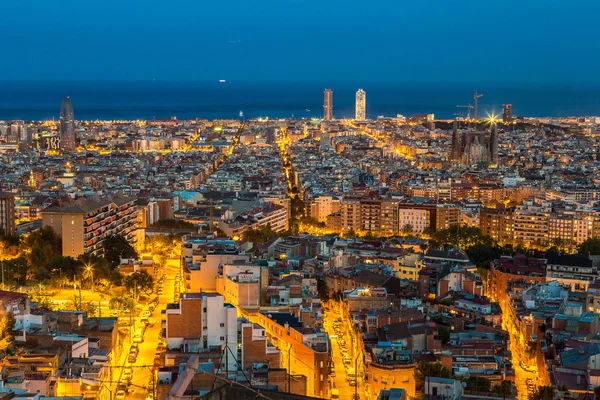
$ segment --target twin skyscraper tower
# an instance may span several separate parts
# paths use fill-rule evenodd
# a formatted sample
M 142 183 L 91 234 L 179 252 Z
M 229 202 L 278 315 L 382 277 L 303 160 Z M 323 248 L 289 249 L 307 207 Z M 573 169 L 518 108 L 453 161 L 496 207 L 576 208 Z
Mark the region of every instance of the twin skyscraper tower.
M 356 93 L 355 112 L 355 119 L 361 121 L 366 120 L 366 93 L 363 89 L 359 89 Z M 324 111 L 323 116 L 324 120 L 328 121 L 333 119 L 333 91 L 330 89 L 324 89 L 324 106 L 323 104 Z

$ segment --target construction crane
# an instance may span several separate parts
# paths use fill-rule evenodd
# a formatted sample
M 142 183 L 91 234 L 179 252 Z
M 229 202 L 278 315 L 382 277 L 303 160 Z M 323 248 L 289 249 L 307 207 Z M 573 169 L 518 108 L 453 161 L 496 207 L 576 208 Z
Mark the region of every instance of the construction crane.
M 466 108 L 468 109 L 467 118 L 468 122 L 471 118 L 471 109 L 475 108 L 470 104 L 467 105 L 458 105 L 455 107 L 462 108 Z
M 482 97 L 483 95 L 484 94 L 480 94 L 476 91 L 473 97 L 475 106 L 474 107 L 474 118 L 476 122 L 478 119 L 478 99 Z

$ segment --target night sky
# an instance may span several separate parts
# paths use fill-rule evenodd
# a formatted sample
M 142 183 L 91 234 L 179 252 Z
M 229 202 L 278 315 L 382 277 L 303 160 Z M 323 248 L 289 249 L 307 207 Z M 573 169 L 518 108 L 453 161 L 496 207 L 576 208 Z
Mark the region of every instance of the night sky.
M 189 80 L 357 82 L 429 82 L 434 83 L 507 82 L 518 83 L 582 84 L 599 83 L 600 34 L 596 26 L 600 8 L 599 0 L 377 0 L 373 1 L 341 0 L 69 0 L 2 0 L 0 4 L 0 47 L 3 57 L 0 67 L 0 80 Z

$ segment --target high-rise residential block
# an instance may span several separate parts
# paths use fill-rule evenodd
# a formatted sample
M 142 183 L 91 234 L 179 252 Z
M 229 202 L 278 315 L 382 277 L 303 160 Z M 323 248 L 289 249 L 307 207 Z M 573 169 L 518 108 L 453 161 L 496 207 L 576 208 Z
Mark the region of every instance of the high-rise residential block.
M 48 207 L 42 211 L 42 226 L 51 226 L 62 239 L 62 252 L 64 256 L 76 257 L 87 253 L 97 255 L 103 255 L 103 242 L 106 237 L 112 235 L 121 235 L 133 244 L 136 238 L 135 234 L 138 224 L 138 211 L 135 199 L 126 197 L 103 197 L 93 196 L 86 199 L 81 198 L 61 204 Z
M 333 91 L 330 89 L 325 89 L 324 92 L 324 120 L 328 121 L 332 120 L 333 116 Z
M 359 121 L 363 121 L 366 120 L 366 93 L 363 89 L 359 89 L 356 93 L 355 117 L 355 119 Z

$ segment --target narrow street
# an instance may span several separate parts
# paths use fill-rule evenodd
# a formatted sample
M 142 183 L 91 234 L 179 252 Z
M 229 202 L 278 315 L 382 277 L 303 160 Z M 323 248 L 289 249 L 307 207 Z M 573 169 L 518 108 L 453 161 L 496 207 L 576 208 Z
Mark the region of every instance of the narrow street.
M 124 374 L 125 369 L 131 371 L 132 377 L 127 391 L 126 398 L 140 400 L 150 399 L 155 382 L 153 374 L 153 369 L 158 345 L 161 340 L 163 312 L 168 304 L 174 301 L 176 293 L 175 289 L 176 275 L 180 272 L 179 259 L 169 259 L 165 269 L 166 277 L 163 283 L 163 292 L 158 297 L 159 303 L 149 317 L 150 324 L 144 331 L 140 328 L 143 326 L 139 315 L 135 317 L 134 326 L 130 327 L 131 336 L 143 332 L 143 342 L 138 343 L 139 352 L 134 363 L 129 363 L 128 357 L 131 346 L 130 338 L 126 337 L 121 357 L 113 371 L 113 382 L 127 383 Z M 116 392 L 116 385 L 111 385 L 111 391 Z M 144 307 L 145 311 L 149 307 Z M 161 278 L 157 277 L 157 281 Z
M 367 398 L 365 395 L 365 388 L 361 373 L 363 366 L 363 359 L 362 354 L 356 353 L 361 351 L 353 340 L 349 329 L 352 325 L 347 319 L 343 317 L 339 310 L 339 304 L 332 301 L 324 319 L 324 329 L 328 333 L 332 345 L 331 354 L 331 360 L 336 376 L 330 379 L 332 383 L 331 388 L 339 389 L 339 398 L 343 400 L 350 400 L 354 398 L 355 392 L 361 400 Z M 355 376 L 354 379 L 349 379 L 348 373 L 354 371 Z M 358 354 L 358 363 L 355 362 Z M 346 364 L 344 364 L 344 358 L 346 358 Z M 353 380 L 353 386 L 349 383 Z M 358 371 L 355 369 L 358 365 Z

